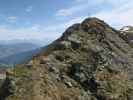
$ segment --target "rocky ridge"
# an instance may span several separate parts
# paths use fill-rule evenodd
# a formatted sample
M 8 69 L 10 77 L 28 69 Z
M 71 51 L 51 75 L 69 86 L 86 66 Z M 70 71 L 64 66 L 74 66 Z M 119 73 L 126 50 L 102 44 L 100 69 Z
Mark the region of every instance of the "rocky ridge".
M 32 60 L 29 61 L 29 63 L 16 67 L 14 70 L 7 72 L 7 78 L 4 83 L 0 90 L 0 100 L 132 100 L 133 98 L 133 49 L 129 43 L 123 39 L 119 31 L 115 30 L 103 21 L 96 18 L 86 18 L 83 22 L 79 24 L 75 24 L 67 29 L 63 34 L 62 37 L 55 41 L 51 44 L 42 50 L 38 55 L 34 56 Z

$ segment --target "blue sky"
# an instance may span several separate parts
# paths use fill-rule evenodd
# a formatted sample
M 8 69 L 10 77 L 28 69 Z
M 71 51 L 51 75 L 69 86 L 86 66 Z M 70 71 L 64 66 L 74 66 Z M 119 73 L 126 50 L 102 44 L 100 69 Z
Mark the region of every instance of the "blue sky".
M 53 40 L 59 37 L 66 28 L 75 23 L 81 22 L 85 18 L 89 16 L 92 17 L 97 17 L 103 20 L 104 20 L 114 27 L 119 28 L 123 26 L 129 25 L 133 25 L 133 19 L 132 21 L 133 15 L 133 0 L 0 0 L 0 40 L 24 39 L 30 40 L 42 40 L 44 41 Z

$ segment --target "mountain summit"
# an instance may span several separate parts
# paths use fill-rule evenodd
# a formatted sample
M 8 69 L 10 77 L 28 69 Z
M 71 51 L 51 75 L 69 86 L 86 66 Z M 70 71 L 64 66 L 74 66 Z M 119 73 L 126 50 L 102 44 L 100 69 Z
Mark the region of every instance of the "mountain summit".
M 133 48 L 121 37 L 120 32 L 114 29 L 104 22 L 96 18 L 87 18 L 81 23 L 75 24 L 70 27 L 63 33 L 62 37 L 58 39 L 43 49 L 26 64 L 17 67 L 12 71 L 7 71 L 7 77 L 5 81 L 0 90 L 0 94 L 1 100 L 132 100 L 133 98 Z

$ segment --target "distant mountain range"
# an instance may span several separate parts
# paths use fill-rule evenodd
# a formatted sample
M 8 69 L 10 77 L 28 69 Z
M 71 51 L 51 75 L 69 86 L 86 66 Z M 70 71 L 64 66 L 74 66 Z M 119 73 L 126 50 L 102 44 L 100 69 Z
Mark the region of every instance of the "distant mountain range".
M 34 54 L 38 51 L 40 50 L 38 49 L 42 46 L 36 44 L 30 43 L 7 43 L 9 44 L 5 43 L 5 44 L 0 43 L 0 63 L 3 64 L 17 64 L 22 62 L 27 59 L 28 59 Z
M 23 63 L 28 60 L 32 58 L 31 57 L 35 54 L 38 53 L 40 49 L 38 48 L 33 50 L 22 52 L 16 53 L 12 55 L 10 55 L 6 57 L 4 57 L 0 59 L 0 63 L 5 64 L 11 65 L 14 64 L 19 64 Z
M 20 39 L 6 40 L 0 40 L 0 46 L 1 44 L 4 45 L 8 45 L 11 44 L 9 45 L 14 44 L 18 43 L 16 44 L 24 43 L 28 43 L 36 45 L 43 46 L 52 42 L 54 39 L 50 39 L 46 38 L 42 40 L 34 39 L 28 39 L 30 40 L 24 39 Z

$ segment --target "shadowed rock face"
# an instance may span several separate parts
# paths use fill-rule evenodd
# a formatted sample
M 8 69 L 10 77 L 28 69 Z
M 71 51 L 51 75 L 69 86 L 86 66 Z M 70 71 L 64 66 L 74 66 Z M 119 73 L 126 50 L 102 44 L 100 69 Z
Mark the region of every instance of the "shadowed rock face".
M 87 18 L 80 24 L 76 24 L 68 28 L 64 33 L 61 38 L 55 41 L 44 49 L 37 55 L 33 57 L 31 61 L 25 65 L 22 65 L 15 68 L 13 72 L 12 71 L 8 72 L 8 76 L 7 79 L 10 80 L 9 84 L 6 86 L 10 86 L 7 90 L 9 94 L 4 97 L 0 95 L 2 99 L 11 100 L 132 100 L 133 98 L 133 54 L 133 50 L 129 44 L 124 40 L 120 37 L 119 32 L 112 28 L 108 25 L 102 21 L 96 18 Z M 5 90 L 2 86 L 3 91 L 0 91 L 1 95 Z

